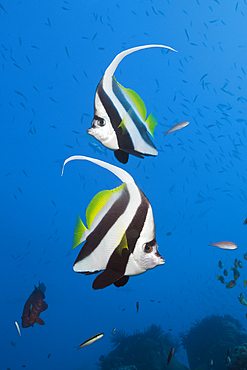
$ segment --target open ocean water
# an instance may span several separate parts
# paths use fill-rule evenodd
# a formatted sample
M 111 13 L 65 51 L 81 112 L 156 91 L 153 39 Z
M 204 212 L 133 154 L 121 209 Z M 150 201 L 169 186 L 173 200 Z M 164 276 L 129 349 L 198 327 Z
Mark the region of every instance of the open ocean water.
M 247 226 L 243 224 L 247 216 L 247 151 L 246 147 L 247 59 L 247 1 L 197 0 L 122 0 L 116 1 L 0 0 L 0 61 L 1 219 L 1 359 L 1 369 L 83 369 L 95 369 L 101 355 L 107 355 L 112 349 L 110 338 L 113 328 L 131 333 L 155 324 L 176 336 L 187 331 L 195 321 L 210 315 L 232 315 L 247 329 L 247 308 L 237 300 L 242 291 L 247 297 L 244 281 L 247 277 L 247 262 L 244 258 L 247 248 Z M 122 182 L 108 171 L 89 162 L 79 161 L 68 164 L 61 178 L 62 162 L 71 155 L 83 155 L 99 159 L 123 168 L 132 175 L 138 186 L 148 198 L 153 210 L 159 251 L 166 263 L 133 278 L 122 288 L 110 287 L 94 291 L 91 286 L 96 275 L 86 276 L 76 273 L 71 269 L 81 247 L 71 250 L 77 213 L 85 223 L 86 207 L 97 192 L 119 186 Z M 131 155 L 127 165 L 119 163 L 112 152 L 86 133 L 93 119 L 95 90 L 105 70 L 117 54 L 126 49 L 144 44 L 163 44 L 176 49 L 177 53 L 156 48 L 139 51 L 126 57 L 117 68 L 115 75 L 119 83 L 138 92 L 146 105 L 148 114 L 153 111 L 158 119 L 153 140 L 159 152 L 157 157 L 138 158 Z M 20 338 L 13 322 L 20 324 L 24 305 L 38 282 L 46 285 L 45 300 L 49 306 L 40 316 L 45 324 L 22 329 Z M 236 288 L 228 289 L 216 278 L 223 273 L 218 264 L 220 260 L 228 271 L 225 283 L 233 279 L 231 271 L 235 258 L 243 262 Z M 226 241 L 237 243 L 238 249 L 230 251 L 209 246 L 210 242 Z M 96 333 L 104 333 L 103 338 L 78 351 L 77 346 Z M 187 127 L 164 136 L 164 132 L 182 120 L 191 122 Z M 182 347 L 175 357 L 189 367 L 186 351 Z M 137 314 L 136 301 L 140 306 Z

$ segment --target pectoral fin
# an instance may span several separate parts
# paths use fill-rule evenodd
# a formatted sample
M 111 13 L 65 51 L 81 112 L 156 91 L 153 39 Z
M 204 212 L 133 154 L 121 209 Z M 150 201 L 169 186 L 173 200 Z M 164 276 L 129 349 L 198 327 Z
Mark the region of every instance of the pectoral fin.
M 125 164 L 128 162 L 129 154 L 119 149 L 115 151 L 114 150 L 114 154 L 117 160 L 122 163 Z

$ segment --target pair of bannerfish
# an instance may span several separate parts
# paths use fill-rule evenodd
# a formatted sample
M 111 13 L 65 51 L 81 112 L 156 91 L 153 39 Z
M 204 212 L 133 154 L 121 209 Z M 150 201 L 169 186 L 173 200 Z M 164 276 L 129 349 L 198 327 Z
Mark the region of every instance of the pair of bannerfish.
M 155 237 L 155 228 L 152 209 L 148 199 L 138 187 L 131 175 L 122 169 L 100 160 L 78 155 L 65 160 L 62 172 L 66 163 L 75 160 L 87 160 L 107 169 L 117 176 L 124 183 L 115 189 L 102 191 L 96 194 L 88 206 L 86 212 L 87 229 L 79 216 L 77 216 L 72 249 L 85 242 L 73 266 L 74 271 L 87 274 L 100 273 L 93 282 L 93 289 L 101 289 L 113 284 L 118 287 L 123 286 L 128 282 L 130 276 L 141 274 L 155 266 L 164 264 L 164 259 L 158 252 L 158 248 Z M 125 88 L 118 83 L 113 75 L 120 61 L 129 54 L 142 49 L 157 47 L 175 51 L 171 48 L 163 45 L 145 45 L 126 50 L 118 54 L 106 70 L 96 90 L 92 127 L 87 130 L 88 134 L 92 135 L 106 147 L 114 151 L 115 156 L 121 163 L 127 163 L 130 154 L 143 158 L 143 155 L 150 156 L 156 156 L 158 152 L 151 140 L 149 135 L 153 136 L 154 129 L 157 124 L 155 116 L 151 113 L 146 119 L 146 108 L 144 103 L 136 92 Z M 183 122 L 174 126 L 173 131 L 186 126 L 190 122 Z

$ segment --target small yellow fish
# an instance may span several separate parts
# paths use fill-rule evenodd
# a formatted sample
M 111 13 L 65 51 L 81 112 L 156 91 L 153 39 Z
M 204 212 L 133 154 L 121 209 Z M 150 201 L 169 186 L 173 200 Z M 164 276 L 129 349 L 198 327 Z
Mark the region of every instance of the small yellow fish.
M 80 348 L 87 346 L 91 344 L 97 340 L 103 337 L 104 334 L 102 333 L 98 333 L 100 334 L 97 334 L 91 337 L 77 347 L 78 349 L 82 349 Z
M 217 280 L 219 280 L 223 285 L 225 281 L 223 276 L 219 276 L 217 273 Z
M 244 286 L 245 288 L 247 284 L 247 280 L 242 281 L 244 282 Z

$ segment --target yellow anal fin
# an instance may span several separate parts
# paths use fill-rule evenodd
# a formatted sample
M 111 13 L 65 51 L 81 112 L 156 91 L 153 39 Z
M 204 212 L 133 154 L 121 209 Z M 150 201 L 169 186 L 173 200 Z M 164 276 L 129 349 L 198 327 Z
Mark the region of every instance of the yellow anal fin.
M 127 241 L 126 233 L 124 232 L 123 236 L 117 248 L 117 251 L 122 258 L 122 255 L 124 249 L 125 249 L 129 250 L 128 246 Z
M 75 226 L 73 240 L 72 249 L 76 248 L 83 240 L 82 237 L 84 233 L 87 229 L 83 223 L 78 214 L 77 216 L 76 224 Z
M 119 125 L 118 128 L 121 128 L 122 130 L 121 134 L 124 135 L 127 133 L 128 122 L 128 118 L 129 119 L 132 112 L 132 109 L 128 109 L 130 110 L 128 111 Z

